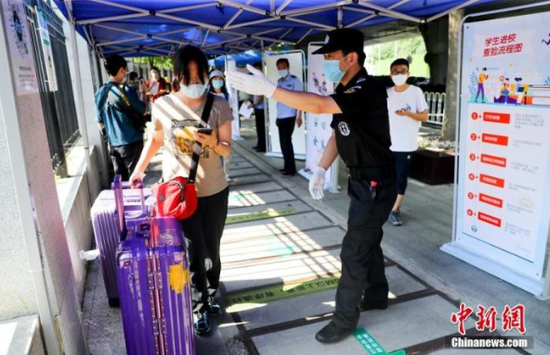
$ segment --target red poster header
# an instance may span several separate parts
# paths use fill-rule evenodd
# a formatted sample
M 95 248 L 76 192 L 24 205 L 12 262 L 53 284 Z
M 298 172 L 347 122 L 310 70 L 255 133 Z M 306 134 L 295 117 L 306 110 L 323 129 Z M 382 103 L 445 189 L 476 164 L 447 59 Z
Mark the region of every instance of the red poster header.
M 480 181 L 483 183 L 501 188 L 505 188 L 504 187 L 505 182 L 504 179 L 498 178 L 491 176 L 483 174 L 480 174 Z
M 483 121 L 496 123 L 509 124 L 510 122 L 510 114 L 504 113 L 484 112 L 483 115 Z
M 497 227 L 501 227 L 501 219 L 497 218 L 481 212 L 478 213 L 478 218 L 479 220 L 487 223 Z
M 508 137 L 504 136 L 489 134 L 482 134 L 482 140 L 484 143 L 493 144 L 497 145 L 508 146 Z
M 498 157 L 490 155 L 485 154 L 481 154 L 481 162 L 483 163 L 492 165 L 500 167 L 506 167 L 507 163 L 507 162 L 506 158 Z
M 502 208 L 503 206 L 503 200 L 498 198 L 494 197 L 484 194 L 481 193 L 479 196 L 479 201 L 496 207 Z

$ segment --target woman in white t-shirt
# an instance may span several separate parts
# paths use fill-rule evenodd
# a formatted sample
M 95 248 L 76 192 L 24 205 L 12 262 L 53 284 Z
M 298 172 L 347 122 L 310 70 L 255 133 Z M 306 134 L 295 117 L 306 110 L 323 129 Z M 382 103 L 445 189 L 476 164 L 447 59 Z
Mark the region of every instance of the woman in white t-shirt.
M 188 176 L 197 142 L 201 143 L 200 156 L 195 183 L 198 197 L 198 206 L 196 212 L 188 219 L 181 221 L 182 228 L 187 242 L 192 288 L 192 298 L 195 334 L 205 335 L 210 332 L 209 316 L 221 315 L 221 309 L 214 298 L 218 287 L 221 269 L 220 254 L 220 242 L 227 216 L 229 188 L 220 157 L 228 157 L 231 152 L 231 111 L 226 100 L 220 97 L 214 97 L 207 126 L 213 129 L 210 134 L 199 133 L 198 130 L 208 94 L 208 64 L 206 56 L 197 46 L 188 45 L 179 49 L 173 58 L 175 75 L 181 79 L 179 92 L 163 96 L 156 100 L 152 112 L 152 121 L 154 129 L 151 139 L 147 142 L 139 161 L 130 179 L 130 183 L 141 180 L 147 166 L 156 153 L 163 147 L 163 180 L 167 181 L 177 176 Z
M 407 84 L 407 80 L 409 76 L 409 62 L 405 59 L 397 59 L 390 66 L 392 80 L 396 86 L 387 89 L 388 99 L 387 98 L 391 140 L 392 144 L 390 148 L 393 152 L 396 165 L 396 169 L 398 190 L 398 196 L 392 211 L 389 217 L 389 222 L 395 226 L 403 225 L 400 214 L 400 208 L 403 201 L 407 185 L 407 180 L 410 168 L 412 153 L 417 150 L 418 146 L 417 138 L 421 122 L 426 122 L 428 117 L 427 110 L 427 105 L 422 90 L 418 87 Z

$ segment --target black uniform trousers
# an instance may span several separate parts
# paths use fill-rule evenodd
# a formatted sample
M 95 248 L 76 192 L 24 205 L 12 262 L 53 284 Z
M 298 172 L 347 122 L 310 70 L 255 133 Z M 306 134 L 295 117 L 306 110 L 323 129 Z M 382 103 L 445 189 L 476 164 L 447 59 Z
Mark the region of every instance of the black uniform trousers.
M 224 228 L 228 210 L 229 187 L 228 187 L 220 192 L 211 196 L 203 197 L 198 197 L 198 207 L 194 214 L 188 219 L 181 221 L 183 231 L 188 249 L 189 265 L 192 289 L 192 296 L 193 312 L 203 312 L 209 296 L 214 297 L 219 286 L 219 281 L 221 269 L 220 252 L 220 243 Z
M 387 220 L 396 199 L 396 190 L 395 175 L 382 177 L 357 179 L 350 176 L 348 188 L 348 194 L 351 199 L 348 220 L 348 230 L 343 240 L 341 253 L 342 273 L 338 286 L 336 297 L 336 309 L 333 320 L 340 329 L 347 330 L 354 330 L 357 325 L 360 315 L 358 307 L 363 295 L 367 302 L 386 302 L 388 298 L 388 284 L 385 275 L 384 257 L 381 247 L 383 232 L 382 226 Z M 373 196 L 370 186 L 371 181 L 377 181 L 376 196 Z
M 143 149 L 144 145 L 143 141 L 139 141 L 130 144 L 119 146 L 109 148 L 111 158 L 113 165 L 115 175 L 121 175 L 122 181 L 128 181 L 139 160 L 141 153 Z
M 296 167 L 294 155 L 294 151 L 292 141 L 292 134 L 293 134 L 296 122 L 296 117 L 277 119 L 276 122 L 279 132 L 280 144 L 284 160 L 284 171 L 292 174 L 296 173 Z
M 266 149 L 265 123 L 265 113 L 264 109 L 256 109 L 254 110 L 255 114 L 255 118 L 256 130 L 258 140 L 257 145 L 259 151 L 265 151 Z

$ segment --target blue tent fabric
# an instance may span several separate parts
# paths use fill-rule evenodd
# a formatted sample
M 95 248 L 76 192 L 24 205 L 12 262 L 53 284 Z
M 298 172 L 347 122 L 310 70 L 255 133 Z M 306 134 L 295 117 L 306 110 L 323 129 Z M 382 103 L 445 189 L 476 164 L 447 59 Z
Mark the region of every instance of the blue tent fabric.
M 467 3 L 467 0 L 359 0 L 355 1 L 317 0 L 275 0 L 273 9 L 271 0 L 238 0 L 88 0 L 70 1 L 54 0 L 63 14 L 69 18 L 67 5 L 72 8 L 71 12 L 76 22 L 78 32 L 104 55 L 116 53 L 128 56 L 166 55 L 179 46 L 188 43 L 199 45 L 209 54 L 220 54 L 251 49 L 258 49 L 279 41 L 295 43 L 310 35 L 336 28 L 338 19 L 338 8 L 342 10 L 342 26 L 358 28 L 399 20 L 418 22 L 428 20 L 433 16 Z M 499 0 L 478 0 L 475 5 Z
M 234 60 L 238 66 L 244 66 L 248 64 L 253 64 L 261 61 L 262 57 L 260 52 L 255 50 L 249 50 L 242 53 L 225 55 L 219 56 L 209 61 L 209 65 L 217 67 L 224 67 L 226 59 L 229 60 Z

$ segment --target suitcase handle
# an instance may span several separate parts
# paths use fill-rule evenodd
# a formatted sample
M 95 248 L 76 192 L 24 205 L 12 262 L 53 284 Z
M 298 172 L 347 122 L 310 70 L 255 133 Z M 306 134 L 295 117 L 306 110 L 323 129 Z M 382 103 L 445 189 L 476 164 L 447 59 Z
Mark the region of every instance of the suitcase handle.
M 115 175 L 115 177 L 111 187 L 114 190 L 116 206 L 118 215 L 118 219 L 120 235 L 120 240 L 125 240 L 127 233 L 124 202 L 123 193 L 124 187 L 129 188 L 131 184 L 123 182 L 120 175 Z M 145 206 L 145 202 L 142 182 L 138 182 L 137 186 L 138 186 L 140 190 L 141 212 L 144 213 L 146 212 Z

